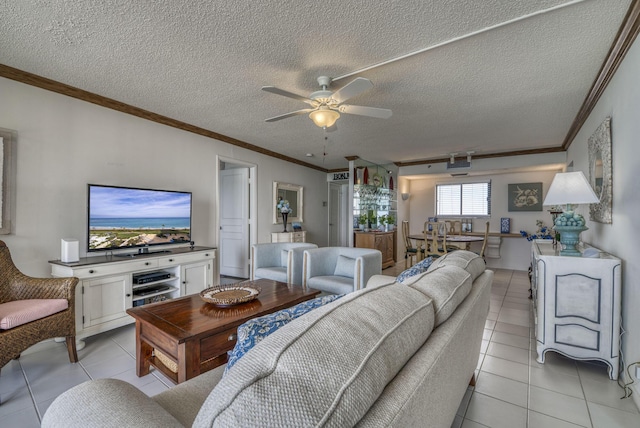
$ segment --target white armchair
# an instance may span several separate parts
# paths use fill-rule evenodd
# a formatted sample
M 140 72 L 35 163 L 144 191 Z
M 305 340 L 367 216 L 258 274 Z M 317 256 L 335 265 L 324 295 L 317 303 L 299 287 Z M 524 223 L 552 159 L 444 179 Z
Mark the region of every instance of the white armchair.
M 256 244 L 251 247 L 251 281 L 260 278 L 269 279 L 290 284 L 302 285 L 302 280 L 303 250 L 317 248 L 317 245 L 306 243 L 264 243 L 262 244 Z
M 365 287 L 370 277 L 382 273 L 382 255 L 380 251 L 371 249 L 340 247 L 323 247 L 304 251 L 303 274 L 303 286 L 335 294 L 349 293 Z

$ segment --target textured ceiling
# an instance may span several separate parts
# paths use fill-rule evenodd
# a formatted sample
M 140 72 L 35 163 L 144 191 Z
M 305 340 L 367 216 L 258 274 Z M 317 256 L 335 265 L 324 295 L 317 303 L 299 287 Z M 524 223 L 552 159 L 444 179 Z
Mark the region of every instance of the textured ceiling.
M 63 83 L 329 169 L 346 167 L 345 156 L 356 155 L 378 163 L 400 162 L 443 157 L 448 153 L 472 151 L 482 154 L 560 146 L 602 64 L 630 4 L 630 0 L 407 0 L 403 1 L 327 0 L 322 2 L 253 0 L 173 1 L 135 0 L 4 0 L 0 2 L 0 63 Z M 349 100 L 349 104 L 389 108 L 394 116 L 386 120 L 342 114 L 335 132 L 324 132 L 303 115 L 268 124 L 263 119 L 307 107 L 302 102 L 261 91 L 261 86 L 270 85 L 306 96 L 317 89 L 317 76 L 338 77 L 423 48 L 423 53 L 335 81 L 330 89 L 335 90 L 360 75 L 373 81 L 374 88 Z

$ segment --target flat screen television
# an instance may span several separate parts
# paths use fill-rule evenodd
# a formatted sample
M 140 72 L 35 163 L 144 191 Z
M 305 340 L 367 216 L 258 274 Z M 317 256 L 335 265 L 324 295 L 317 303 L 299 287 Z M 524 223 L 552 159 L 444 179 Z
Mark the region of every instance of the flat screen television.
M 186 192 L 88 184 L 88 238 L 87 247 L 89 252 L 106 251 L 129 248 L 139 248 L 157 245 L 182 244 L 191 242 L 192 193 Z

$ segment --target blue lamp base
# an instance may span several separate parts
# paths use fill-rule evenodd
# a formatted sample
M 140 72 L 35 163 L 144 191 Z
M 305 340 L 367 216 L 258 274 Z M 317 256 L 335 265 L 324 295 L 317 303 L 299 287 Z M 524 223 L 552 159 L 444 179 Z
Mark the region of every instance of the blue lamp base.
M 579 236 L 581 232 L 589 229 L 585 226 L 560 226 L 556 225 L 553 229 L 560 233 L 560 242 L 562 246 L 562 250 L 560 252 L 560 256 L 575 256 L 580 257 L 581 255 L 580 251 L 576 249 L 576 246 L 579 242 Z

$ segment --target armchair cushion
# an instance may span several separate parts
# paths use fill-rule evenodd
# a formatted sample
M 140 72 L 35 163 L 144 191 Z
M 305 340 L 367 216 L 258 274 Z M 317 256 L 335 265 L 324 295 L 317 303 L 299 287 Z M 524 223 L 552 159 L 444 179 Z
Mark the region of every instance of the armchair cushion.
M 68 309 L 68 301 L 65 299 L 28 299 L 26 300 L 20 300 L 12 301 L 0 304 L 0 329 L 5 330 L 40 319 L 64 310 Z
M 286 283 L 288 282 L 287 268 L 285 267 L 273 266 L 275 267 L 267 267 L 259 268 L 255 269 L 255 278 L 263 278 Z
M 318 276 L 309 279 L 307 282 L 308 287 L 334 294 L 342 294 L 349 293 L 354 291 L 354 279 L 340 276 Z
M 355 267 L 355 258 L 350 258 L 339 254 L 334 272 L 334 275 L 344 277 L 353 278 Z

